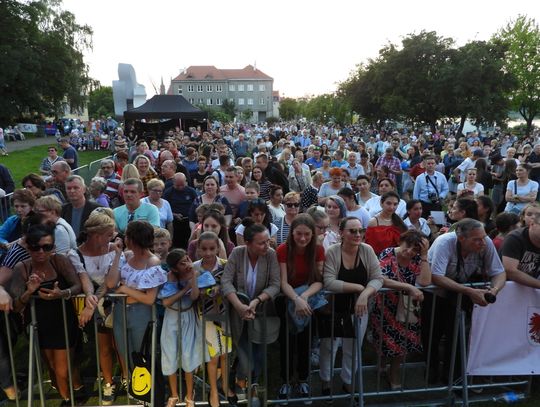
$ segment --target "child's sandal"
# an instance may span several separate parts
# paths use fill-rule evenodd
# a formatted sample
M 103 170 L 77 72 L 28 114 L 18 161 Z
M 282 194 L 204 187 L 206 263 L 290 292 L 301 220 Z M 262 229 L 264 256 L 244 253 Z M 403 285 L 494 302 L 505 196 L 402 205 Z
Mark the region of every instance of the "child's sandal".
M 179 400 L 178 397 L 169 397 L 167 401 L 166 407 L 175 407 L 177 404 Z

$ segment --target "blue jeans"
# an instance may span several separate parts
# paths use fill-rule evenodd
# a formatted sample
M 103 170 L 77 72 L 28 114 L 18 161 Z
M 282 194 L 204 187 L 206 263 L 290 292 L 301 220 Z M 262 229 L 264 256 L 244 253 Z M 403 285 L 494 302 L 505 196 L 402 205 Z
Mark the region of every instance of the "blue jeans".
M 123 314 L 123 301 L 119 300 L 115 302 L 113 310 L 113 332 L 119 354 L 124 360 L 128 356 L 129 367 L 132 368 L 131 352 L 140 350 L 143 338 L 148 324 L 151 320 L 152 316 L 152 307 L 148 305 L 140 303 L 131 304 L 126 306 L 126 311 L 127 349 L 125 347 L 125 338 Z
M 263 345 L 259 344 L 251 343 L 251 355 L 249 352 L 248 331 L 247 322 L 245 322 L 243 331 L 239 339 L 237 351 L 238 361 L 238 365 L 236 375 L 237 379 L 241 380 L 247 378 L 249 374 L 250 362 L 251 364 L 252 383 L 256 383 L 261 372 L 263 357 Z

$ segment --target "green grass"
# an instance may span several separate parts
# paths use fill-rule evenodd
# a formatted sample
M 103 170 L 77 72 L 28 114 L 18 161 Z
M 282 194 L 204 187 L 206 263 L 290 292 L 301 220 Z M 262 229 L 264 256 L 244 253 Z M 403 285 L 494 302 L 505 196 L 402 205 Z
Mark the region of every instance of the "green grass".
M 26 150 L 14 151 L 9 153 L 9 156 L 0 157 L 0 163 L 4 165 L 10 170 L 15 183 L 15 188 L 20 188 L 22 178 L 30 173 L 40 174 L 39 167 L 42 161 L 47 155 L 47 145 L 30 147 Z M 88 164 L 93 161 L 101 159 L 109 155 L 109 151 L 79 151 L 79 167 Z

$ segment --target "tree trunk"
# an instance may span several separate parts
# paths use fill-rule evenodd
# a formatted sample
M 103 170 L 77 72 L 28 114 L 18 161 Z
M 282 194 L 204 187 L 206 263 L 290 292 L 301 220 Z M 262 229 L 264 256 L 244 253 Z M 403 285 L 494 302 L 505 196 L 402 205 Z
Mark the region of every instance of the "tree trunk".
M 462 116 L 460 119 L 460 123 L 457 134 L 458 136 L 462 136 L 463 135 L 462 131 L 463 132 L 464 125 L 466 121 L 466 116 Z
M 533 117 L 529 117 L 527 118 L 526 119 L 526 135 L 527 137 L 531 134 L 532 126 Z

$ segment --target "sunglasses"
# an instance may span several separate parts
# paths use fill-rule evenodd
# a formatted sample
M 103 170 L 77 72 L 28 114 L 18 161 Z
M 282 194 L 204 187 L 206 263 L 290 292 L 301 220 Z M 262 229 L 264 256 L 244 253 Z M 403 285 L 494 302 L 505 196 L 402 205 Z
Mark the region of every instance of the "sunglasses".
M 45 252 L 51 252 L 54 248 L 54 244 L 45 244 L 43 245 L 28 245 L 28 248 L 30 251 L 37 252 L 41 250 L 42 250 Z
M 300 203 L 285 203 L 285 206 L 289 208 L 293 208 L 293 207 L 297 208 L 300 207 Z
M 346 230 L 350 233 L 354 235 L 360 235 L 364 233 L 365 231 L 366 230 L 362 228 L 360 229 L 355 229 L 349 228 L 351 229 L 344 229 Z

